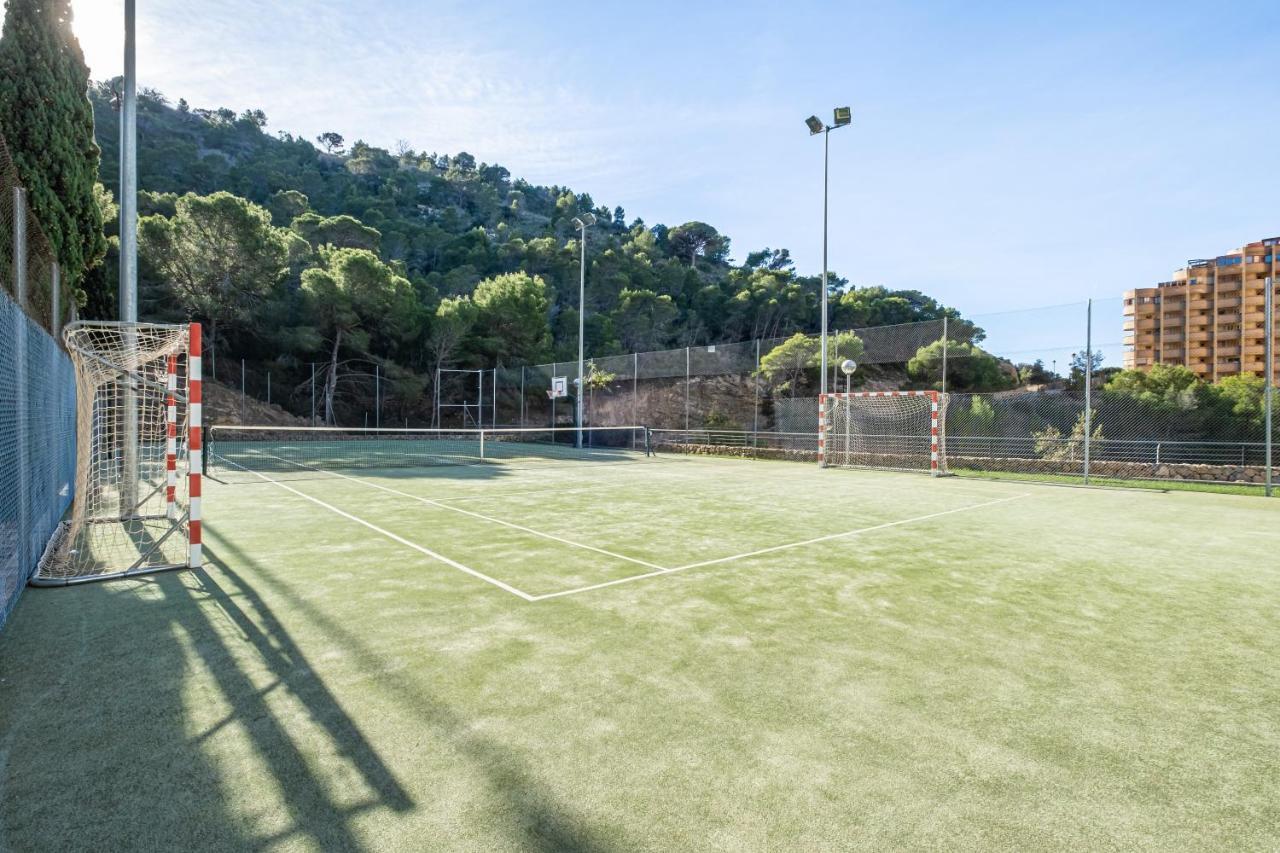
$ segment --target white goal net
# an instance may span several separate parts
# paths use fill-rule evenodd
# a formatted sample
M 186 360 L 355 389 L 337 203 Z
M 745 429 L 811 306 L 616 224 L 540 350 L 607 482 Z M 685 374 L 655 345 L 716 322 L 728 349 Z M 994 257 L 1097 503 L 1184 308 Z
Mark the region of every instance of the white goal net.
M 32 581 L 37 584 L 52 585 L 113 578 L 199 564 L 200 408 L 199 326 L 130 323 L 75 323 L 65 329 L 63 337 L 75 368 L 77 396 L 76 489 L 70 516 L 53 539 Z
M 823 467 L 859 467 L 928 472 L 936 476 L 947 473 L 945 438 L 946 407 L 947 395 L 932 391 L 895 391 L 830 394 L 820 398 L 819 427 L 819 461 Z

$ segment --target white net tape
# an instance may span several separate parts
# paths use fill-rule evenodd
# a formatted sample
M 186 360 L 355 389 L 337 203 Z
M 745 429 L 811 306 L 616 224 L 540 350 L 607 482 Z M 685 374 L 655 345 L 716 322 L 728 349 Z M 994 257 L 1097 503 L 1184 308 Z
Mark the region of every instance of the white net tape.
M 942 394 L 900 392 L 875 394 L 833 394 L 826 397 L 826 418 L 823 447 L 825 464 L 834 467 L 863 467 L 946 473 L 945 421 L 947 396 Z
M 76 494 L 71 515 L 40 566 L 37 581 L 81 581 L 187 564 L 187 513 L 189 503 L 186 470 L 187 411 L 185 374 L 188 343 L 188 327 L 171 325 L 86 323 L 70 326 L 63 335 L 75 367 L 77 391 L 77 439 Z

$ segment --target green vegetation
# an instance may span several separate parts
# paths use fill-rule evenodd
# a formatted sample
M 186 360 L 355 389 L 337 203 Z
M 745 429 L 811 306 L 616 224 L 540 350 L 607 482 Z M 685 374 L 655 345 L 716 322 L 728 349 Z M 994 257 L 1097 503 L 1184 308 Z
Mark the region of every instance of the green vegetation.
M 206 569 L 68 590 L 29 590 L 0 642 L 0 843 L 8 848 L 204 850 L 681 850 L 689 848 L 823 850 L 859 845 L 879 849 L 1274 849 L 1280 841 L 1272 745 L 1278 740 L 1280 566 L 1273 560 L 1279 505 L 1226 495 L 1087 490 L 735 461 L 664 458 L 647 462 L 519 468 L 495 464 L 373 479 L 403 496 L 316 475 L 253 485 L 207 483 Z M 559 598 L 527 602 L 304 499 L 313 497 L 523 590 L 541 594 L 651 571 L 645 567 L 415 500 L 462 499 L 467 510 L 668 567 L 959 509 L 957 513 Z
M 103 232 L 103 214 L 95 191 L 100 153 L 94 141 L 94 113 L 85 95 L 90 80 L 80 47 L 71 30 L 71 0 L 7 0 L 0 47 L 0 132 L 4 135 L 20 179 L 27 190 L 30 207 L 61 266 L 65 287 L 91 309 L 107 309 L 102 292 L 85 293 L 86 276 L 100 264 L 108 247 Z
M 1011 366 L 971 343 L 953 339 L 946 343 L 939 340 L 920 348 L 907 365 L 908 376 L 915 382 L 930 387 L 939 387 L 945 348 L 947 357 L 947 390 L 953 392 L 1002 390 L 1013 386 L 1019 378 Z
M 395 153 L 325 132 L 315 144 L 286 132 L 270 135 L 260 110 L 194 109 L 181 100 L 175 107 L 153 89 L 140 94 L 140 289 L 144 312 L 157 319 L 197 318 L 211 325 L 209 365 L 217 375 L 219 355 L 246 359 L 251 374 L 271 369 L 277 388 L 299 387 L 310 380 L 309 362 L 328 365 L 334 417 L 341 419 L 343 380 L 349 365 L 379 363 L 387 373 L 430 378 L 437 367 L 487 367 L 572 359 L 577 352 L 579 247 L 571 219 L 586 211 L 599 217 L 589 239 L 586 350 L 596 356 L 723 341 L 779 337 L 816 331 L 819 279 L 798 274 L 786 249 L 751 251 L 740 266 L 729 260 L 730 239 L 707 222 L 649 226 L 566 186 L 534 186 L 464 152 L 452 155 L 418 152 L 402 144 Z M 340 334 L 317 329 L 317 315 L 340 309 L 319 304 L 338 291 L 302 287 L 309 271 L 332 263 L 324 247 L 368 252 L 413 295 L 389 335 L 377 331 L 384 318 L 358 312 Z M 842 325 L 900 323 L 951 316 L 961 338 L 969 325 L 920 292 L 851 287 L 832 275 L 832 321 Z M 101 179 L 108 187 L 116 183 L 118 117 L 111 107 L 112 80 L 90 90 L 104 158 Z M 424 379 L 390 388 L 393 408 L 416 421 L 427 412 Z
M 821 340 L 816 336 L 797 333 L 761 356 L 758 375 L 772 391 L 794 397 L 804 388 L 807 393 L 811 393 L 821 368 Z M 854 332 L 841 332 L 828 338 L 828 364 L 837 365 L 844 359 L 858 360 L 864 355 L 863 341 Z

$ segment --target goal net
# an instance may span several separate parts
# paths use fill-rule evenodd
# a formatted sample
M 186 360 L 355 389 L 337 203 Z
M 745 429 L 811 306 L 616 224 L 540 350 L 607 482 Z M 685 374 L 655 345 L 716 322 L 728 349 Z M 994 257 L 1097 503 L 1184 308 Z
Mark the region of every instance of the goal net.
M 929 472 L 936 476 L 946 474 L 945 429 L 947 395 L 934 391 L 895 391 L 829 394 L 820 398 L 819 427 L 819 463 L 824 467 L 860 467 Z
M 32 581 L 38 585 L 54 585 L 121 577 L 200 564 L 201 387 L 200 383 L 200 325 L 165 325 L 134 323 L 74 323 L 63 333 L 75 370 L 77 395 L 76 488 L 71 513 L 51 542 Z

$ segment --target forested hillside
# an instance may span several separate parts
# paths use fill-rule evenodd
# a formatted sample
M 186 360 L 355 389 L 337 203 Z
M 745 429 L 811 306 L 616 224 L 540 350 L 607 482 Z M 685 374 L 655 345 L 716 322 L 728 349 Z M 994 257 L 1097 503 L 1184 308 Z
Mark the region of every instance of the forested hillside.
M 199 318 L 210 327 L 211 361 L 231 357 L 286 372 L 312 362 L 325 362 L 327 383 L 336 383 L 347 360 L 380 362 L 404 395 L 420 394 L 436 365 L 497 366 L 570 358 L 576 353 L 579 252 L 573 217 L 591 211 L 599 222 L 588 231 L 587 353 L 596 355 L 817 331 L 819 277 L 797 273 L 786 249 L 759 248 L 732 262 L 729 237 L 708 223 L 651 224 L 565 186 L 534 186 L 470 155 L 419 152 L 402 143 L 393 153 L 328 132 L 315 141 L 269 130 L 267 117 L 256 110 L 198 109 L 146 89 L 139 98 L 140 284 L 143 312 L 155 319 Z M 850 287 L 833 275 L 832 322 L 839 328 L 942 317 L 942 307 L 921 293 Z M 112 81 L 91 89 L 105 188 L 117 185 L 118 123 Z M 115 263 L 110 257 L 87 286 L 89 315 L 113 313 Z M 106 210 L 109 234 L 115 211 Z

